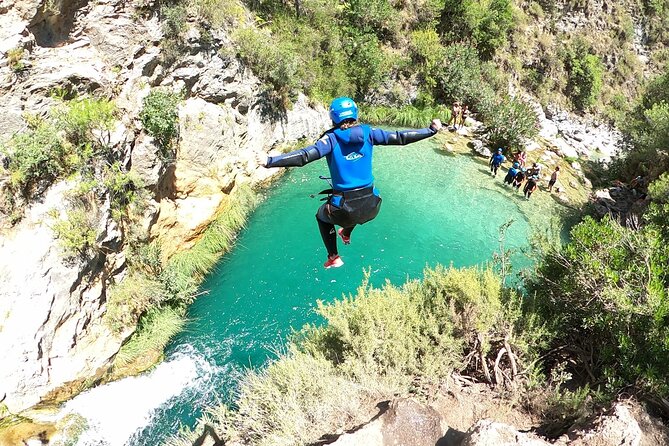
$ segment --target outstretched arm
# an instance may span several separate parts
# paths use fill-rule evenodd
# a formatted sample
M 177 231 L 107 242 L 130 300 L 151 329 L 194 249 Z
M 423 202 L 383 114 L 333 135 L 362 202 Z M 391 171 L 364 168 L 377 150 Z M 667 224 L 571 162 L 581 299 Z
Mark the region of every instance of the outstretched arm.
M 321 158 L 331 152 L 332 148 L 329 138 L 326 134 L 314 144 L 304 148 L 284 154 L 275 156 L 269 156 L 263 166 L 268 168 L 275 167 L 301 167 L 308 163 Z
M 373 128 L 371 134 L 373 144 L 380 145 L 404 145 L 416 142 L 430 137 L 436 134 L 440 130 L 442 126 L 439 119 L 434 119 L 429 127 L 422 129 L 389 132 L 381 129 Z

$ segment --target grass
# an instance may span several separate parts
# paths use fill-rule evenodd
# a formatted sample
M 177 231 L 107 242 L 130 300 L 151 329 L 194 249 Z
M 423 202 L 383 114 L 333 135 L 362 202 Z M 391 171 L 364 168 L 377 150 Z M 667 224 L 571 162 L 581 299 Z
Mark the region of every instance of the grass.
M 121 349 L 114 361 L 112 379 L 139 373 L 149 368 L 160 360 L 164 347 L 171 338 L 183 328 L 185 309 L 197 296 L 200 283 L 213 268 L 221 256 L 233 247 L 236 233 L 243 227 L 250 212 L 257 204 L 257 196 L 249 186 L 239 186 L 222 203 L 217 218 L 205 229 L 200 238 L 191 249 L 177 253 L 167 260 L 162 260 L 158 243 L 140 247 L 131 259 L 131 271 L 124 281 L 112 288 L 105 316 L 111 329 L 118 333 L 139 322 L 139 328 Z
M 166 307 L 166 308 L 149 310 L 141 320 L 135 333 L 121 348 L 114 361 L 113 377 L 119 370 L 123 370 L 124 374 L 133 369 L 138 373 L 151 367 L 162 357 L 163 351 L 170 340 L 182 330 L 186 321 L 183 310 Z
M 442 106 L 420 108 L 412 106 L 405 106 L 400 108 L 368 106 L 361 109 L 361 119 L 372 124 L 385 125 L 394 125 L 404 127 L 418 128 L 427 127 L 434 118 L 439 118 L 444 123 L 448 122 L 451 114 L 449 108 Z

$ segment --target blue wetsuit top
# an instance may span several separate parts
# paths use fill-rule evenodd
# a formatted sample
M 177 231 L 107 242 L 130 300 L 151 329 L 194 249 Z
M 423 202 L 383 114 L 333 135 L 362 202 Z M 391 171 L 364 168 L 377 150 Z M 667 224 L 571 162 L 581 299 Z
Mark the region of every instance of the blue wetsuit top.
M 496 154 L 494 155 L 493 155 L 491 163 L 492 163 L 492 165 L 498 166 L 506 159 L 504 155 L 500 154 Z
M 519 170 L 520 169 L 513 168 L 513 167 L 508 170 L 508 174 L 511 178 L 515 178 Z
M 372 154 L 374 145 L 403 145 L 415 142 L 432 136 L 438 132 L 430 127 L 417 130 L 395 131 L 391 132 L 361 124 L 345 129 L 337 129 L 329 131 L 314 144 L 303 149 L 281 155 L 268 158 L 266 167 L 278 167 L 301 166 L 320 158 L 326 157 L 332 180 L 333 188 L 338 191 L 344 191 L 371 186 L 373 182 L 372 167 Z

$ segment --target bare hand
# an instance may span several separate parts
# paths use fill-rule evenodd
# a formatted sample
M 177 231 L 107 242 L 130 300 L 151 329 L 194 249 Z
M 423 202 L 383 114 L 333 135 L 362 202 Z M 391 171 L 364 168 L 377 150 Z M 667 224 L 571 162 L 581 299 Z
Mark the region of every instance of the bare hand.
M 268 160 L 268 156 L 266 153 L 262 152 L 256 152 L 255 151 L 253 160 L 255 164 L 256 168 L 259 167 L 266 167 L 267 162 Z
M 442 129 L 442 124 L 440 120 L 441 119 L 436 118 L 434 119 L 433 119 L 430 125 L 430 126 L 433 130 L 438 131 Z

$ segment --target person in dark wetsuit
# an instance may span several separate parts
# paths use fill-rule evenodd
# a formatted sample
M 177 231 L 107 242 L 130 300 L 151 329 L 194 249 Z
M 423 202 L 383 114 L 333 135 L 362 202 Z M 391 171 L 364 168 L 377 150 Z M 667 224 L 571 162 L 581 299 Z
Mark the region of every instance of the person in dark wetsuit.
M 512 185 L 516 176 L 520 170 L 520 165 L 518 162 L 514 162 L 512 166 L 508 171 L 507 175 L 504 179 L 504 183 L 507 184 Z
M 521 167 L 521 168 L 517 173 L 513 181 L 512 187 L 515 187 L 517 192 L 520 190 L 520 187 L 527 176 L 526 169 Z
M 524 194 L 527 200 L 529 200 L 533 192 L 537 189 L 537 185 L 539 178 L 538 176 L 534 175 L 529 177 L 524 188 Z
M 503 150 L 502 148 L 498 148 L 496 153 L 491 156 L 489 163 L 491 172 L 493 177 L 495 177 L 500 166 L 507 158 L 502 154 Z
M 391 132 L 358 123 L 358 108 L 352 99 L 344 97 L 334 99 L 330 106 L 330 116 L 334 127 L 323 134 L 316 143 L 305 148 L 281 155 L 268 157 L 263 166 L 267 168 L 278 167 L 299 167 L 323 157 L 327 159 L 333 190 L 326 203 L 318 209 L 316 217 L 321 236 L 328 255 L 324 268 L 339 267 L 344 265 L 337 248 L 337 233 L 345 244 L 349 244 L 351 234 L 356 225 L 365 223 L 375 218 L 379 211 L 382 199 L 373 184 L 372 165 L 373 145 L 406 145 L 435 135 L 443 127 L 438 119 L 434 119 L 429 127 L 417 130 L 395 131 Z M 335 225 L 340 226 L 339 230 L 335 232 Z

